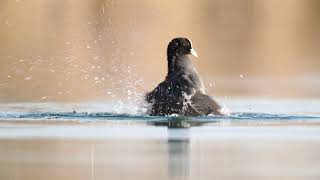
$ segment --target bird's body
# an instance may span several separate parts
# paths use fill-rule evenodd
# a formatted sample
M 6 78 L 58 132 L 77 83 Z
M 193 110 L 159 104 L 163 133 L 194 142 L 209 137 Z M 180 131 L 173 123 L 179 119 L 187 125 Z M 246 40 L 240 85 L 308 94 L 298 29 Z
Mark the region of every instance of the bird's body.
M 205 89 L 203 83 L 194 66 L 193 65 L 190 55 L 192 50 L 190 41 L 184 38 L 177 38 L 170 42 L 168 49 L 168 73 L 165 80 L 158 85 L 155 89 L 146 95 L 146 101 L 152 104 L 151 106 L 150 115 L 170 115 L 174 114 L 186 116 L 201 116 L 211 114 L 221 114 L 220 111 L 221 107 L 209 96 L 205 94 Z

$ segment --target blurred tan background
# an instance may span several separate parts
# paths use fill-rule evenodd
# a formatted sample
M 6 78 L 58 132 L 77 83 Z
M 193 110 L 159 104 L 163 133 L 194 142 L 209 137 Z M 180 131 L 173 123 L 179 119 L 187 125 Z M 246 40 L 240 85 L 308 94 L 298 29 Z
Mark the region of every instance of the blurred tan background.
M 0 101 L 50 101 L 65 100 L 69 101 L 88 100 L 107 100 L 111 98 L 134 98 L 151 89 L 166 76 L 166 48 L 169 41 L 176 36 L 185 36 L 192 40 L 193 44 L 199 55 L 195 64 L 205 83 L 208 92 L 216 96 L 252 96 L 283 97 L 320 97 L 320 1 L 314 0 L 195 0 L 156 0 L 152 1 L 146 0 L 129 1 L 125 0 L 46 0 L 0 0 Z

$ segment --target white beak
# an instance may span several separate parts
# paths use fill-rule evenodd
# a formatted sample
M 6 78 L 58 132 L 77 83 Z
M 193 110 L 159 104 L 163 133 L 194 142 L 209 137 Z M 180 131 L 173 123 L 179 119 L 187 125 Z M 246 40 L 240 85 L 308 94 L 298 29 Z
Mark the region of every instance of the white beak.
M 190 53 L 197 58 L 198 56 L 197 52 L 192 48 L 191 47 Z

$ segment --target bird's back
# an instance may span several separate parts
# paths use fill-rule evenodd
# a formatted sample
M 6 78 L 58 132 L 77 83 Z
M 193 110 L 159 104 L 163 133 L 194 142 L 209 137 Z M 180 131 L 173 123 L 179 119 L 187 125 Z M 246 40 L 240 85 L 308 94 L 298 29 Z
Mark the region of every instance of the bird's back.
M 153 115 L 168 115 L 175 114 L 193 116 L 206 115 L 212 113 L 216 114 L 219 106 L 211 97 L 203 93 L 199 86 L 194 82 L 190 76 L 184 73 L 180 73 L 176 72 L 178 73 L 167 76 L 166 80 L 161 83 L 151 92 L 146 95 L 146 100 L 153 105 L 152 106 L 150 114 Z
M 186 102 L 186 98 L 185 97 L 187 93 L 191 91 L 191 90 L 187 84 L 186 86 L 187 81 L 184 79 L 182 75 L 180 75 L 173 78 L 166 78 L 166 80 L 161 83 L 152 91 L 147 94 L 146 97 L 147 102 L 151 103 L 152 105 L 151 111 L 150 114 L 153 115 L 163 115 L 180 114 L 184 114 L 184 107 Z

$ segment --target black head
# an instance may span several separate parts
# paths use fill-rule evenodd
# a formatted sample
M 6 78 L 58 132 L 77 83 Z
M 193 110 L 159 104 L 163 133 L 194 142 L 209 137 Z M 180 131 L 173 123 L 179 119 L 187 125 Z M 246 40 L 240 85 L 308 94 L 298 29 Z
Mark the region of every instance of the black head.
M 186 38 L 175 38 L 169 43 L 167 51 L 168 59 L 170 59 L 174 57 L 179 57 L 177 56 L 183 55 L 192 54 L 197 57 L 197 55 L 195 51 L 193 50 L 191 42 Z
M 167 51 L 168 69 L 168 74 L 175 71 L 175 67 L 179 58 L 179 56 L 191 54 L 197 57 L 197 54 L 192 47 L 192 45 L 190 41 L 186 38 L 175 38 L 169 43 Z

